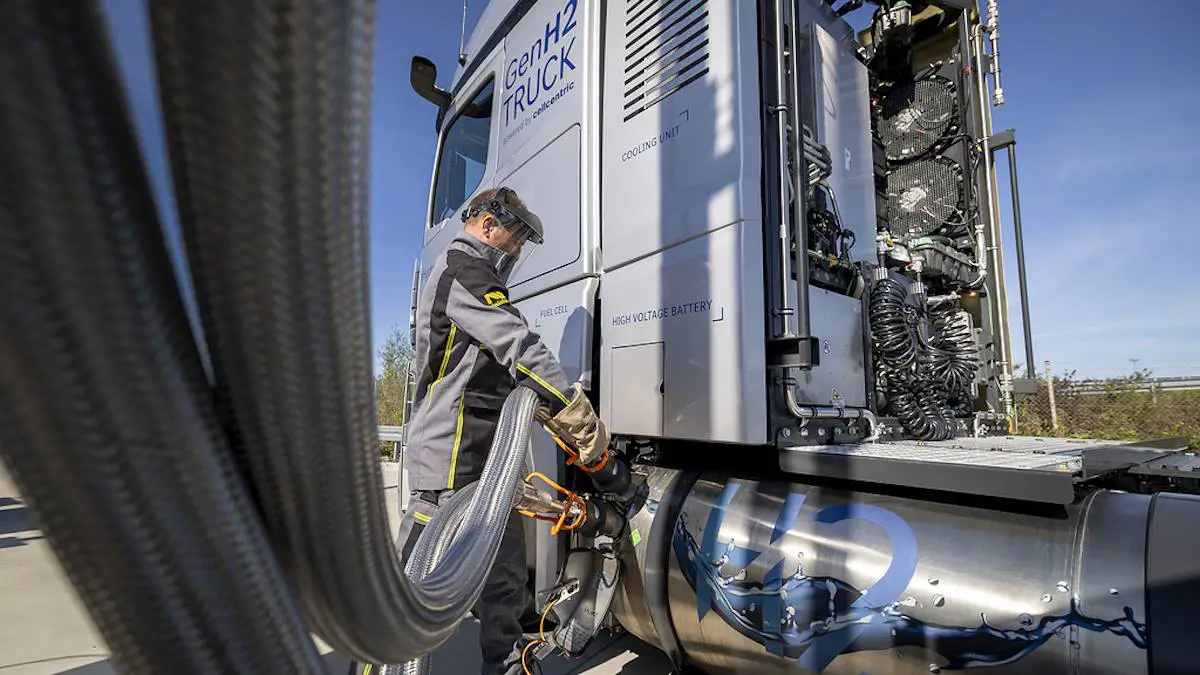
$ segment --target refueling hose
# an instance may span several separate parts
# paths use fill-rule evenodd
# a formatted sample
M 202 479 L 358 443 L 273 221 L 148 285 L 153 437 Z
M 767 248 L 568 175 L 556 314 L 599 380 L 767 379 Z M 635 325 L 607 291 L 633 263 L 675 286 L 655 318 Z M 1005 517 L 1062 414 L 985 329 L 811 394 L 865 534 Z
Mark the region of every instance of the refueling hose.
M 0 455 L 37 523 L 110 650 L 117 671 L 125 673 L 323 672 L 321 660 L 302 622 L 245 487 L 235 470 L 178 288 L 97 3 L 81 1 L 11 0 L 0 4 L 0 244 Z
M 406 566 L 406 575 L 411 579 L 418 581 L 423 579 L 433 571 L 449 549 L 457 533 L 458 528 L 463 522 L 463 516 L 479 483 L 470 483 L 452 496 L 447 503 L 440 506 L 438 510 L 440 517 L 432 518 L 413 548 Z M 384 665 L 381 669 L 382 675 L 427 675 L 430 671 L 430 654 L 424 654 L 401 665 Z
M 249 11 L 242 0 L 209 3 L 163 0 L 150 4 L 160 85 L 183 231 L 205 333 L 212 359 L 219 401 L 226 402 L 229 428 L 246 458 L 272 542 L 314 630 L 336 650 L 362 660 L 397 664 L 429 652 L 446 640 L 479 596 L 497 550 L 522 471 L 537 398 L 521 387 L 505 403 L 485 470 L 457 541 L 439 566 L 415 586 L 404 576 L 389 527 L 380 472 L 374 400 L 367 259 L 367 183 L 373 6 L 368 0 L 255 2 Z
M 403 572 L 385 514 L 374 405 L 367 276 L 366 157 L 373 13 L 370 0 L 159 0 L 149 3 L 171 169 L 203 336 L 191 334 L 95 2 L 16 0 L 0 4 L 0 180 L 0 326 L 0 453 L 123 672 L 322 672 L 309 630 L 359 662 L 402 663 L 430 652 L 445 640 L 481 594 L 521 477 L 537 395 L 519 386 L 506 402 L 482 479 L 454 527 L 448 549 L 416 583 Z M 199 345 L 207 345 L 214 379 L 206 382 Z

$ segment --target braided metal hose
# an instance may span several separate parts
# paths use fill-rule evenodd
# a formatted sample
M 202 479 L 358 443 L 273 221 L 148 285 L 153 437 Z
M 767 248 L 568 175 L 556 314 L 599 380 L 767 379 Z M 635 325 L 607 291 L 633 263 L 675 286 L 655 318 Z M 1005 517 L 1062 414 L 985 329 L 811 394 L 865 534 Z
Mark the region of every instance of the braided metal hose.
M 366 149 L 372 9 L 371 0 L 224 0 L 207 3 L 161 0 L 150 4 L 170 160 L 188 260 L 215 382 L 207 382 L 165 247 L 96 5 L 81 1 L 50 3 L 27 0 L 1 4 L 0 146 L 0 291 L 0 449 L 123 672 L 321 672 L 310 629 L 342 653 L 363 661 L 401 663 L 427 653 L 447 639 L 483 590 L 521 478 L 537 394 L 520 386 L 506 401 L 479 487 L 437 544 L 441 561 L 413 580 L 406 576 L 392 543 L 382 495 L 373 399 L 366 258 Z M 291 601 L 298 594 L 307 626 Z
M 520 476 L 537 396 L 522 387 L 506 402 L 489 461 L 456 543 L 438 566 L 415 585 L 406 577 L 389 532 L 377 454 L 367 266 L 366 172 L 373 6 L 369 0 L 214 1 L 160 0 L 150 7 L 171 162 L 197 300 L 230 435 L 253 480 L 270 536 L 315 632 L 336 649 L 364 662 L 401 663 L 427 653 L 446 640 L 478 597 L 497 550 Z
M 438 508 L 438 518 L 433 518 L 427 527 L 428 535 L 424 530 L 415 545 L 406 564 L 406 574 L 415 581 L 421 581 L 433 571 L 449 549 L 457 533 L 473 494 L 479 483 L 471 483 L 454 494 L 447 503 Z M 381 675 L 427 675 L 430 671 L 430 656 L 428 653 L 412 659 L 401 665 L 384 665 L 381 670 Z
M 0 3 L 0 292 L 0 454 L 122 673 L 322 672 L 322 667 L 228 452 L 170 261 L 98 6 L 86 0 L 13 0 Z

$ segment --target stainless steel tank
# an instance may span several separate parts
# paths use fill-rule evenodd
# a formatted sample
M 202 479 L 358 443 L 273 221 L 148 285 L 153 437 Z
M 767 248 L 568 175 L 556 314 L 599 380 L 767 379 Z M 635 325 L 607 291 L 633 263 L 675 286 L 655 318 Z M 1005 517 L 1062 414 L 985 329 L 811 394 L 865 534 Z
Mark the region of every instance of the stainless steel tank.
M 764 483 L 656 469 L 650 470 L 651 499 L 630 524 L 635 550 L 626 558 L 622 587 L 614 604 L 615 617 L 634 635 L 709 673 L 828 673 L 834 675 L 898 675 L 987 668 L 989 673 L 1078 673 L 1114 675 L 1200 671 L 1186 627 L 1159 620 L 1163 653 L 1151 656 L 1146 580 L 1170 567 L 1185 596 L 1199 588 L 1200 556 L 1180 565 L 1169 541 L 1185 539 L 1200 521 L 1200 500 L 1174 495 L 1152 496 L 1096 490 L 1059 512 L 1037 515 L 811 487 L 793 483 Z M 1153 527 L 1151 511 L 1160 500 L 1172 515 Z

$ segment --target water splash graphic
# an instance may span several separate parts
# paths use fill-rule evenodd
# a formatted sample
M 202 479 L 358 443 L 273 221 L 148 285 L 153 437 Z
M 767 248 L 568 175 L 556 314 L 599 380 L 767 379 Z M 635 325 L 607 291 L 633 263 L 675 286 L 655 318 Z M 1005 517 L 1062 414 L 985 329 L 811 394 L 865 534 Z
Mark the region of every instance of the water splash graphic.
M 699 547 L 686 525 L 686 514 L 680 514 L 671 546 L 687 582 L 708 607 L 698 607 L 701 617 L 710 608 L 740 634 L 760 644 L 773 655 L 803 663 L 814 661 L 811 651 L 822 651 L 821 644 L 844 644 L 839 653 L 886 650 L 907 646 L 931 649 L 942 656 L 941 670 L 958 670 L 1009 665 L 1027 656 L 1055 636 L 1064 637 L 1070 627 L 1100 633 L 1105 632 L 1125 637 L 1139 649 L 1146 649 L 1146 625 L 1137 621 L 1127 606 L 1123 618 L 1112 620 L 1095 619 L 1080 613 L 1072 599 L 1070 611 L 1062 616 L 1024 617 L 1018 629 L 996 629 L 983 620 L 977 628 L 933 625 L 907 615 L 901 600 L 876 609 L 861 600 L 868 594 L 836 578 L 808 576 L 805 572 L 803 554 L 790 561 L 780 561 L 765 575 L 763 583 L 745 582 L 745 570 L 726 578 L 720 568 L 728 561 L 747 557 L 729 543 L 719 553 L 711 546 Z M 818 673 L 833 659 L 818 655 Z

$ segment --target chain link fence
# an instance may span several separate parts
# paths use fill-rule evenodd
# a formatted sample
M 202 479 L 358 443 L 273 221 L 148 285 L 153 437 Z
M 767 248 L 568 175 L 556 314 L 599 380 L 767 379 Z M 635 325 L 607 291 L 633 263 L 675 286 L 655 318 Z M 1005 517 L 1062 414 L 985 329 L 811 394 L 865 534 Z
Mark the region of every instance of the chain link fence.
M 1199 378 L 1153 379 L 1145 371 L 1125 377 L 1102 380 L 1075 379 L 1072 375 L 1040 378 L 1036 393 L 1014 394 L 1017 434 L 1024 435 L 1140 441 L 1172 437 L 1187 437 L 1192 450 L 1200 448 L 1200 389 Z

